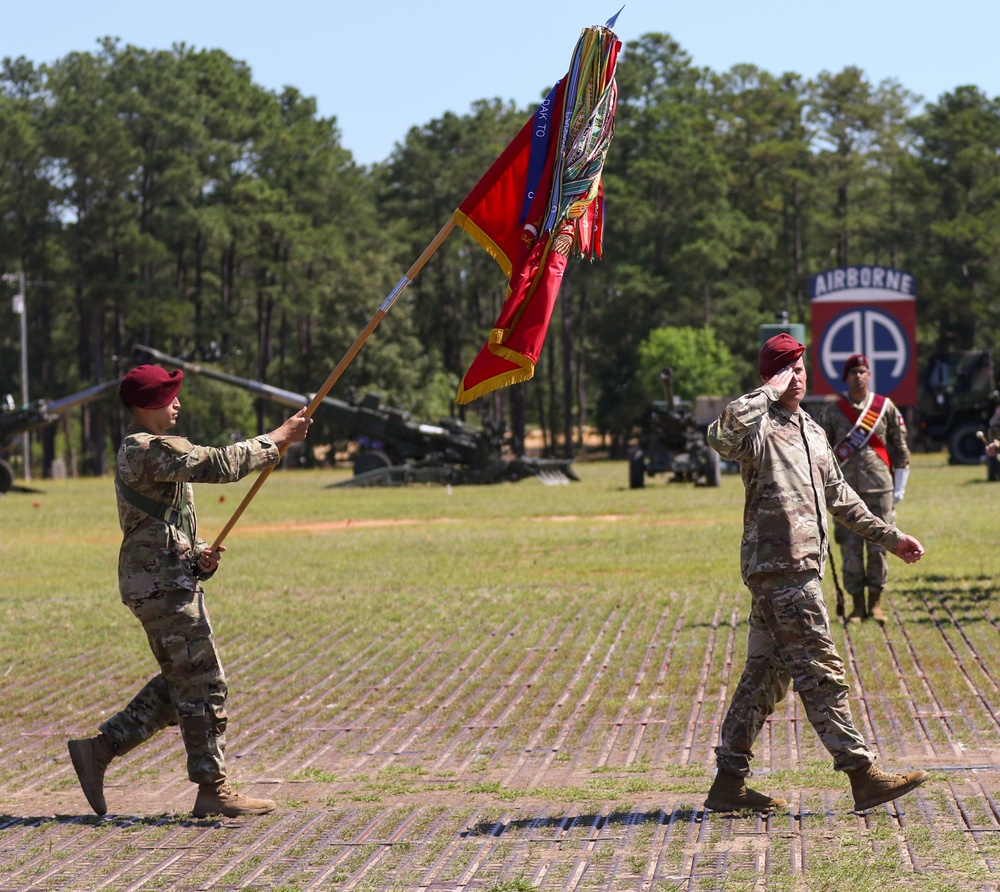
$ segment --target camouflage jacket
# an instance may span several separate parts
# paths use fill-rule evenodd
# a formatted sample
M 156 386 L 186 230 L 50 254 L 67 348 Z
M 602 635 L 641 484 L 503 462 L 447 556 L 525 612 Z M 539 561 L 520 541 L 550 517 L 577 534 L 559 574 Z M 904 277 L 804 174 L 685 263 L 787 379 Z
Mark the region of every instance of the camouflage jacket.
M 869 443 L 853 454 L 842 466 L 844 477 L 852 488 L 859 493 L 890 492 L 894 487 L 893 474 Z M 884 411 L 873 431 L 885 445 L 894 470 L 908 468 L 910 460 L 905 423 L 899 409 L 887 397 Z M 824 410 L 820 422 L 831 444 L 835 447 L 854 427 L 838 406 L 839 400 L 829 404 Z M 848 400 L 856 411 L 863 409 L 864 401 L 856 403 L 847 396 Z
M 988 440 L 991 442 L 995 440 L 1000 440 L 1000 405 L 998 405 L 990 419 L 988 431 Z
M 743 536 L 741 546 L 741 573 L 745 582 L 754 573 L 823 572 L 828 548 L 827 509 L 844 525 L 866 539 L 895 552 L 901 533 L 873 515 L 845 480 L 824 431 L 804 410 L 791 413 L 777 402 L 780 394 L 773 386 L 764 386 L 731 402 L 719 418 L 708 427 L 708 442 L 725 459 L 739 462 L 746 493 Z
M 170 589 L 196 590 L 199 579 L 208 578 L 193 566 L 200 555 L 210 545 L 198 537 L 192 483 L 225 483 L 237 481 L 251 472 L 277 464 L 280 452 L 268 436 L 261 436 L 226 447 L 202 447 L 177 436 L 158 436 L 130 425 L 117 454 L 117 470 L 123 483 L 147 497 L 181 510 L 186 503 L 194 536 L 192 542 L 181 527 L 154 517 L 128 502 L 116 484 L 117 505 L 123 538 L 119 556 L 119 589 L 123 601 Z

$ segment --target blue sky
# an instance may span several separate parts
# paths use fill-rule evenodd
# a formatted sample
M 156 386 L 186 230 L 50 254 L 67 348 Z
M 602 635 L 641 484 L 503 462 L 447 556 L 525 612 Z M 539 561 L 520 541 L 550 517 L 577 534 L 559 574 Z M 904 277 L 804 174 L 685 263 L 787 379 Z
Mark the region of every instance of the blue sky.
M 475 99 L 499 97 L 527 106 L 564 72 L 581 27 L 608 20 L 622 0 L 579 0 L 574 4 L 537 0 L 425 0 L 371 0 L 348 3 L 337 0 L 154 1 L 150 0 L 9 0 L 3 5 L 0 56 L 26 56 L 37 63 L 53 61 L 72 51 L 95 50 L 97 39 L 110 35 L 146 49 L 167 48 L 180 41 L 196 48 L 219 48 L 250 65 L 256 82 L 275 91 L 288 84 L 317 99 L 320 115 L 337 118 L 344 144 L 362 165 L 384 160 L 408 131 L 450 111 L 464 114 Z M 774 73 L 793 71 L 808 77 L 856 64 L 875 82 L 891 77 L 930 102 L 959 85 L 975 84 L 992 97 L 1000 93 L 1000 74 L 996 46 L 1000 29 L 1000 0 L 953 0 L 949 3 L 894 0 L 704 0 L 680 4 L 664 0 L 627 0 L 615 30 L 625 43 L 649 32 L 669 32 L 699 65 L 720 71 L 745 61 Z

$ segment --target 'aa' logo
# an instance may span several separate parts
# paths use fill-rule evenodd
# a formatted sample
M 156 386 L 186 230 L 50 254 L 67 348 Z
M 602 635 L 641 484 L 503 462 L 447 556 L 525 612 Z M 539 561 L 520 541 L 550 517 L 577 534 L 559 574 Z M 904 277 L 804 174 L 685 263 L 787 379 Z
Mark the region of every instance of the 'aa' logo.
M 870 389 L 877 392 L 889 393 L 899 385 L 908 367 L 909 349 L 906 335 L 898 320 L 887 312 L 869 307 L 860 307 L 848 310 L 834 317 L 824 330 L 819 348 L 819 356 L 823 373 L 835 390 L 842 389 L 841 379 L 843 364 L 848 357 L 857 353 L 864 354 L 869 361 L 872 374 Z

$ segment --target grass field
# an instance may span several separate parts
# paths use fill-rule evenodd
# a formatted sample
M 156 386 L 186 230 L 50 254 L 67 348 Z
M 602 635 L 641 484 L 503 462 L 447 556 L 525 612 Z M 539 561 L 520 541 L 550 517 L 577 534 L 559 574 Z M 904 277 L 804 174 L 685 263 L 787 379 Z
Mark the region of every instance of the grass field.
M 262 819 L 195 821 L 179 737 L 170 730 L 112 766 L 106 789 L 111 815 L 90 816 L 66 756 L 65 739 L 91 733 L 154 673 L 142 629 L 118 600 L 116 570 L 119 536 L 110 480 L 44 481 L 0 499 L 0 891 L 45 889 L 490 890 L 945 890 L 1000 889 L 1000 667 L 994 582 L 998 569 L 993 503 L 1000 495 L 981 468 L 949 467 L 941 455 L 917 455 L 898 523 L 928 548 L 920 564 L 892 563 L 887 626 L 836 627 L 834 634 L 848 664 L 855 718 L 887 768 L 927 767 L 932 777 L 916 794 L 863 815 L 853 813 L 845 777 L 834 772 L 794 696 L 783 703 L 758 742 L 755 785 L 792 802 L 772 818 L 704 813 L 719 725 L 744 657 L 748 599 L 737 574 L 743 486 L 729 474 L 717 490 L 656 480 L 631 492 L 624 463 L 579 463 L 580 484 L 350 490 L 327 488 L 343 470 L 274 473 L 230 536 L 222 568 L 206 590 L 230 686 L 229 760 L 237 787 L 278 800 L 278 811 Z M 198 487 L 199 529 L 212 539 L 248 486 Z

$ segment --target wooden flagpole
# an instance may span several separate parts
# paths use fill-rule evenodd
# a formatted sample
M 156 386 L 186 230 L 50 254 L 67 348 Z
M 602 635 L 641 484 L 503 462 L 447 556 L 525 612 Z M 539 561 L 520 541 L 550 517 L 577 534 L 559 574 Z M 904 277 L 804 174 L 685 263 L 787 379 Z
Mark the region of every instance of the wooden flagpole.
M 311 417 L 367 340 L 371 334 L 391 308 L 397 298 L 409 284 L 432 255 L 440 246 L 456 224 L 452 216 L 396 285 L 374 314 L 306 408 L 305 415 Z M 275 466 L 271 466 L 262 471 L 236 510 L 216 538 L 212 546 L 212 550 L 217 550 L 238 521 Z M 287 449 L 287 444 L 280 452 L 279 460 Z

